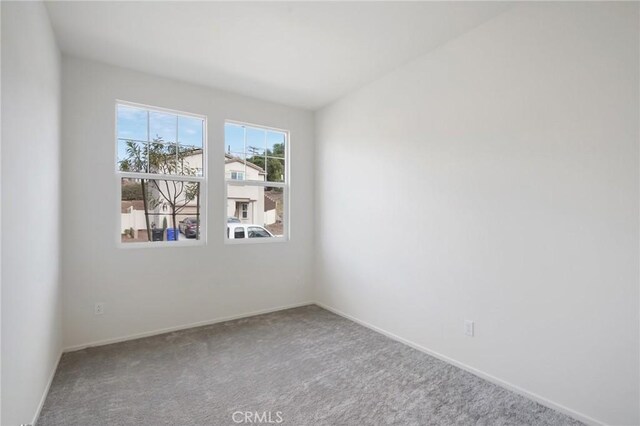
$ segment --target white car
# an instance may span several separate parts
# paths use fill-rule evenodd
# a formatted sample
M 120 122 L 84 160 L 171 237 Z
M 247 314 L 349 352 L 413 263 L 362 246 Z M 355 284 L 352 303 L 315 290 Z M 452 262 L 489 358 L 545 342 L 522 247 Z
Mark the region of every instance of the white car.
M 231 223 L 227 223 L 227 237 L 230 239 L 259 238 L 270 238 L 275 236 L 273 234 L 263 227 L 258 225 L 253 224 Z

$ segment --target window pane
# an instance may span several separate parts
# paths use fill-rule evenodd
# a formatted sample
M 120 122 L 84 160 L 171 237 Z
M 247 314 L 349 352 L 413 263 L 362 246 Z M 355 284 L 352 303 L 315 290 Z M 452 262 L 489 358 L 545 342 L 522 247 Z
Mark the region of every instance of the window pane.
M 284 235 L 284 188 L 265 188 L 264 195 L 264 226 L 273 236 L 280 237 Z
M 172 142 L 176 142 L 177 128 L 177 115 L 154 111 L 150 111 L 149 114 L 150 136 L 151 140 L 155 141 Z
M 242 180 L 265 181 L 266 174 L 262 166 L 265 164 L 264 157 L 257 157 L 252 159 L 254 162 L 247 160 L 246 161 L 239 158 L 227 156 L 225 160 L 225 175 L 226 179 L 232 179 L 232 172 L 241 172 L 243 176 Z
M 134 140 L 148 142 L 147 127 L 147 110 L 121 105 L 117 105 L 117 129 L 118 139 Z
M 153 142 L 149 144 L 149 170 L 151 173 L 162 174 L 179 174 L 181 171 L 178 159 L 178 150 L 177 145 Z
M 267 131 L 267 156 L 285 158 L 285 143 L 286 137 L 285 133 L 272 131 Z
M 203 176 L 203 152 L 202 148 L 191 146 L 185 146 L 179 145 L 179 174 L 191 176 Z
M 227 184 L 227 223 L 229 227 L 234 227 L 238 224 L 246 225 L 247 228 L 251 226 L 263 227 L 276 237 L 284 235 L 284 193 L 282 188 L 267 188 L 260 186 L 255 186 L 248 184 Z
M 178 142 L 183 145 L 191 145 L 199 148 L 203 148 L 203 120 L 198 118 L 179 116 L 178 119 Z
M 274 182 L 285 182 L 285 161 L 286 153 L 285 155 L 286 134 L 282 132 L 268 131 L 267 134 L 267 181 Z
M 225 125 L 225 153 L 231 156 L 244 159 L 245 158 L 244 137 L 244 128 L 238 125 L 227 123 Z
M 147 144 L 139 143 L 126 140 L 118 140 L 117 170 L 127 172 L 147 172 L 148 160 L 148 153 Z
M 203 232 L 202 225 L 198 219 L 201 215 L 201 206 L 199 200 L 201 183 L 197 182 L 169 180 L 147 180 L 123 178 L 121 182 L 121 239 L 122 243 L 189 240 L 199 239 Z
M 248 158 L 261 155 L 264 156 L 266 147 L 266 131 L 262 129 L 255 128 L 246 126 L 246 153 Z
M 267 157 L 267 181 L 272 182 L 285 182 L 285 162 L 284 158 Z
M 231 177 L 231 171 L 244 171 L 244 180 L 257 181 L 286 182 L 285 166 L 286 149 L 286 133 L 248 126 L 244 126 L 226 123 L 225 128 L 226 167 L 225 174 L 227 179 L 236 179 Z

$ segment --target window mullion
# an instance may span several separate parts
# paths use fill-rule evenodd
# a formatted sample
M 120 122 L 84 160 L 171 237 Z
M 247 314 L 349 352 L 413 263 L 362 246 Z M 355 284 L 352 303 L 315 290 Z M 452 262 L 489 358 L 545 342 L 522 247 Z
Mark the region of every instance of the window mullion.
M 178 161 L 179 163 L 179 157 L 178 153 L 179 149 L 178 138 L 179 128 L 178 130 L 179 123 L 179 119 L 177 115 L 176 116 L 176 124 L 175 143 L 175 150 L 176 172 L 176 174 L 179 166 Z M 183 170 L 180 171 L 183 173 Z
M 246 126 L 243 126 L 243 157 L 244 172 L 246 177 L 247 164 L 246 166 L 247 158 L 247 150 L 246 141 L 247 135 Z
M 268 131 L 264 130 L 264 165 L 265 177 L 265 181 L 269 180 L 268 179 L 268 171 L 267 152 L 267 132 Z
M 149 110 L 146 111 L 147 119 L 147 134 L 146 151 L 147 163 L 146 161 L 147 167 L 147 172 L 148 174 L 151 170 L 150 157 L 151 146 L 150 148 L 150 114 Z
M 206 182 L 205 178 L 200 176 L 180 175 L 157 174 L 153 173 L 126 172 L 118 172 L 117 174 L 118 178 L 131 178 L 135 179 L 156 180 L 171 180 L 176 181 L 199 182 Z
M 226 183 L 231 185 L 238 186 L 255 186 L 284 188 L 288 185 L 286 183 L 278 182 L 271 182 L 246 180 L 242 181 L 231 179 L 226 179 Z

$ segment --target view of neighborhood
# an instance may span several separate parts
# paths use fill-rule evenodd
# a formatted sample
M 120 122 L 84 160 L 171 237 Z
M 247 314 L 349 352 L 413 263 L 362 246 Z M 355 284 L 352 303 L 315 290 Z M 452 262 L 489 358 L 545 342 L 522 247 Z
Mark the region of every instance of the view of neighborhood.
M 170 231 L 177 240 L 199 238 L 200 233 L 199 224 L 195 219 L 201 216 L 200 195 L 200 183 L 189 181 L 121 178 L 121 242 L 135 242 L 154 241 L 153 233 L 156 232 L 156 241 L 168 241 Z M 250 162 L 226 155 L 225 162 L 225 175 L 227 179 L 234 182 L 227 185 L 227 220 L 245 224 L 254 224 L 262 226 L 275 236 L 283 236 L 284 195 L 281 188 L 248 185 L 244 180 L 265 181 L 265 173 L 262 168 Z M 188 228 L 184 221 L 193 218 L 194 233 L 186 232 Z M 186 156 L 183 160 L 185 164 L 192 164 L 190 156 Z M 201 152 L 190 154 L 194 156 L 202 156 Z M 178 228 L 178 233 L 168 230 L 173 228 Z M 200 164 L 201 159 L 196 159 L 196 163 Z
M 243 227 L 228 225 L 227 238 L 248 238 L 272 236 L 284 236 L 285 211 L 284 186 L 286 179 L 286 133 L 282 131 L 238 123 L 226 122 L 225 127 L 225 178 L 227 182 L 227 214 L 229 222 L 233 223 L 237 222 L 242 223 Z M 256 182 L 268 182 L 274 186 L 265 186 Z M 266 232 L 260 231 L 263 226 Z
M 203 135 L 204 119 L 148 110 L 125 105 L 118 105 L 118 170 L 124 174 L 121 180 L 121 241 L 125 243 L 136 242 L 175 241 L 200 238 L 203 232 L 202 212 L 205 207 L 201 203 L 201 192 L 204 185 L 204 172 L 205 156 Z M 227 206 L 227 238 L 275 237 L 284 235 L 284 222 L 285 132 L 228 124 L 225 127 L 225 171 Z M 275 186 L 266 186 L 256 182 L 273 182 Z M 143 174 L 154 174 L 153 178 L 145 179 Z

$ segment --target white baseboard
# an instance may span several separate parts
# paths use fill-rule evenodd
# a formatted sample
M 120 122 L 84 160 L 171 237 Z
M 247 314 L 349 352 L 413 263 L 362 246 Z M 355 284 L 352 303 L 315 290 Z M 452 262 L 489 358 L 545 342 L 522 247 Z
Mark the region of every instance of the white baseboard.
M 315 304 L 335 314 L 343 317 L 390 338 L 436 358 L 460 368 L 490 382 L 541 404 L 569 416 L 586 424 L 594 426 L 606 426 L 606 423 L 603 422 L 559 404 L 527 390 L 460 362 L 413 342 L 345 313 L 323 303 L 315 302 Z
M 32 421 L 30 425 L 36 426 L 38 420 L 45 401 L 48 394 L 56 372 L 60 363 L 62 355 L 63 355 L 63 351 L 60 351 L 57 361 L 49 376 L 48 382 L 45 388 Z
M 265 314 L 314 304 L 314 302 L 302 302 L 298 303 L 255 311 L 229 316 L 171 327 L 145 332 L 114 338 L 106 339 L 67 347 L 63 349 L 63 352 L 71 352 L 93 347 L 106 345 L 126 341 L 138 339 L 186 329 L 214 324 L 227 321 Z

